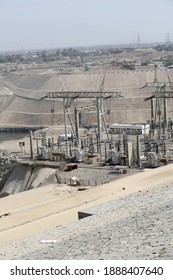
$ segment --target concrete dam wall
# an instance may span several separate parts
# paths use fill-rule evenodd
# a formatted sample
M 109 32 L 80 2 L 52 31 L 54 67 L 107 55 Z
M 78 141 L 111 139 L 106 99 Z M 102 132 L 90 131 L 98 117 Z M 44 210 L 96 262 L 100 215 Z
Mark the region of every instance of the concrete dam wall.
M 15 72 L 6 74 L 0 77 L 0 128 L 19 127 L 41 127 L 59 124 L 63 124 L 63 104 L 61 99 L 49 101 L 47 100 L 38 100 L 45 95 L 47 91 L 63 91 L 60 83 L 58 74 L 22 73 Z M 154 70 L 133 71 L 121 70 L 107 73 L 105 77 L 104 86 L 103 90 L 121 92 L 122 98 L 116 98 L 107 100 L 104 105 L 105 115 L 107 122 L 145 122 L 150 119 L 150 102 L 145 102 L 144 98 L 152 95 L 154 88 L 147 88 L 139 89 L 142 87 L 148 82 L 153 82 L 155 73 Z M 99 91 L 103 78 L 103 73 L 84 72 L 77 74 L 68 74 L 60 75 L 67 91 Z M 96 111 L 94 110 L 88 112 L 81 112 L 81 125 L 88 124 L 96 120 Z M 157 71 L 158 82 L 168 82 L 168 71 L 171 82 L 173 79 L 173 71 L 171 70 L 161 69 Z M 169 117 L 173 117 L 173 100 L 169 98 L 168 109 Z M 78 102 L 78 106 L 91 104 L 91 100 L 81 99 Z M 54 113 L 51 113 L 52 106 L 54 106 Z M 73 108 L 72 106 L 71 111 L 72 119 L 73 117 Z
M 44 185 L 48 182 L 50 183 L 51 179 L 54 180 L 54 175 L 56 171 L 54 170 L 56 169 L 34 167 L 27 165 L 17 164 L 14 168 L 7 180 L 2 188 L 0 192 L 0 195 L 3 196 L 3 194 L 9 195 L 14 194 L 32 189 L 37 188 Z

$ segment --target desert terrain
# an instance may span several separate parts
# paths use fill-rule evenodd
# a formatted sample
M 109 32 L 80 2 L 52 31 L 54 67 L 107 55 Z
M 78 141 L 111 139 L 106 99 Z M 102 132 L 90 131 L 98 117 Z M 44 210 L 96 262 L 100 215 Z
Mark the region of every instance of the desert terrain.
M 77 191 L 74 187 L 70 187 L 61 185 L 52 185 L 9 196 L 5 198 L 1 199 L 0 249 L 0 259 L 56 259 L 124 259 L 171 259 L 173 254 L 172 239 L 172 207 L 173 187 L 172 183 L 173 177 L 172 169 L 173 167 L 171 163 L 170 165 L 155 169 L 144 171 L 115 181 L 101 186 L 91 188 L 81 192 Z M 84 219 L 78 221 L 78 212 L 84 212 L 92 215 Z M 2 214 L 8 213 L 7 217 Z

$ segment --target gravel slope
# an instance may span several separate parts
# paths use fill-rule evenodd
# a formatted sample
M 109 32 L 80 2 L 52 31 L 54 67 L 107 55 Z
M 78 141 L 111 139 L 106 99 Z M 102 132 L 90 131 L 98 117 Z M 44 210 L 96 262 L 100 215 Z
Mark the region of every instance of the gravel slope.
M 97 206 L 84 210 L 93 215 L 86 218 L 69 224 L 55 227 L 52 229 L 28 238 L 1 247 L 0 259 L 5 259 L 173 259 L 173 184 L 171 180 L 165 184 L 159 184 L 154 187 L 131 194 L 115 200 L 109 201 Z M 45 240 L 54 241 L 55 243 L 48 242 L 47 244 L 43 242 Z

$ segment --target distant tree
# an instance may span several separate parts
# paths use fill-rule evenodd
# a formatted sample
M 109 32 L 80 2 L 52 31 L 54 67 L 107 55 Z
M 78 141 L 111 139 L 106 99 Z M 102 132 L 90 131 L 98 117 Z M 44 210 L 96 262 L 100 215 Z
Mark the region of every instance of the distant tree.
M 149 61 L 144 61 L 142 62 L 141 63 L 142 66 L 147 66 L 149 63 Z
M 6 63 L 7 62 L 5 57 L 1 55 L 0 58 L 0 63 Z
M 46 51 L 42 51 L 41 56 L 41 57 L 44 63 L 45 62 L 47 61 L 47 52 Z
M 84 67 L 85 71 L 89 71 L 89 67 L 86 63 Z
M 164 62 L 164 66 L 167 67 L 171 65 L 173 65 L 173 57 L 168 57 Z
M 116 61 L 114 60 L 112 60 L 111 63 L 112 66 L 115 66 L 116 65 Z
M 121 65 L 123 69 L 131 70 L 135 70 L 135 66 L 131 63 L 127 61 L 124 60 L 121 64 Z
M 153 49 L 154 49 L 160 52 L 163 51 L 173 51 L 173 44 L 166 45 L 164 44 L 162 45 L 158 45 L 153 47 Z

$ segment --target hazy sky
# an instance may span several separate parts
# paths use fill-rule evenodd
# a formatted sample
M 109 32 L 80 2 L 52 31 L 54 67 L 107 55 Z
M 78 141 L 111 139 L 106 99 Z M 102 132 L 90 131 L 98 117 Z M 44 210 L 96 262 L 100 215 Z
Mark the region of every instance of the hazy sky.
M 140 35 L 141 42 L 146 42 L 165 41 L 166 35 L 169 31 L 170 39 L 173 39 L 173 0 L 0 0 L 0 25 L 1 29 L 0 44 L 0 51 L 15 50 L 26 49 L 53 48 L 76 46 L 86 46 L 102 44 L 115 44 L 136 42 L 138 31 Z

